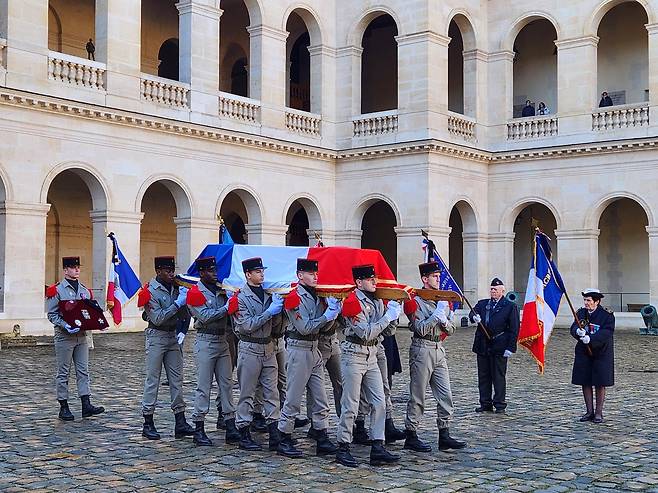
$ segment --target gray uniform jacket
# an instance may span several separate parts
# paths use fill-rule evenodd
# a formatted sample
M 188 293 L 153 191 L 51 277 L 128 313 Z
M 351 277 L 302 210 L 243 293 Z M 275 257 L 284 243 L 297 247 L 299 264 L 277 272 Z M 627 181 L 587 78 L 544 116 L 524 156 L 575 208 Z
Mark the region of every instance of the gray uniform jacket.
M 47 318 L 56 327 L 65 328 L 67 324 L 62 317 L 59 308 L 59 301 L 64 301 L 84 299 L 92 299 L 91 291 L 80 282 L 77 292 L 65 278 L 56 285 L 56 295 L 46 299 Z
M 421 337 L 431 336 L 432 338 L 441 336 L 441 332 L 451 335 L 455 332 L 455 326 L 453 322 L 449 320 L 445 325 L 439 320 L 438 316 L 433 314 L 437 304 L 435 301 L 430 301 L 415 297 L 418 307 L 413 316 L 410 318 L 409 329 L 417 335 Z
M 238 336 L 243 335 L 256 338 L 266 338 L 280 333 L 282 324 L 282 318 L 281 314 L 273 316 L 266 312 L 267 308 L 272 304 L 272 296 L 266 292 L 263 303 L 259 298 L 250 288 L 246 283 L 238 294 L 238 312 L 233 315 L 234 331 Z
M 187 305 L 191 314 L 195 319 L 194 327 L 198 332 L 207 333 L 220 334 L 225 333 L 228 323 L 228 313 L 227 298 L 224 292 L 218 289 L 216 295 L 201 282 L 197 284 L 199 290 L 206 299 L 205 305 L 195 306 Z
M 350 336 L 357 337 L 366 341 L 371 341 L 379 338 L 383 335 L 390 335 L 395 332 L 396 323 L 387 321 L 384 317 L 386 309 L 382 300 L 376 299 L 374 301 L 367 297 L 360 289 L 354 290 L 361 307 L 361 312 L 355 317 L 345 317 L 345 325 L 344 332 L 345 336 Z
M 154 277 L 149 282 L 148 287 L 151 298 L 145 308 L 148 324 L 148 328 L 153 328 L 168 331 L 175 331 L 179 320 L 187 317 L 187 310 L 185 306 L 179 308 L 174 302 L 178 296 L 179 292 L 179 288 L 175 283 L 171 292 Z
M 336 321 L 328 321 L 323 314 L 327 306 L 326 302 L 318 296 L 317 300 L 303 287 L 296 288 L 300 298 L 300 305 L 296 308 L 290 310 L 286 310 L 288 322 L 287 325 L 287 332 L 296 332 L 303 336 L 317 334 L 321 331 L 329 331 Z

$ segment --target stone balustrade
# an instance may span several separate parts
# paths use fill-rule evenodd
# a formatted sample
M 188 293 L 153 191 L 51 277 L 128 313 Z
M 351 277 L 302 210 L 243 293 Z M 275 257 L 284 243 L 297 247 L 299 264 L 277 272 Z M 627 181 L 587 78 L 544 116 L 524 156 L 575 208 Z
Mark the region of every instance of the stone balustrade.
M 649 107 L 648 103 L 641 103 L 628 105 L 599 108 L 592 113 L 592 131 L 602 131 L 636 127 L 649 126 Z
M 260 110 L 261 106 L 259 101 L 223 92 L 219 92 L 219 116 L 221 117 L 248 123 L 257 123 L 260 119 Z
M 536 117 L 519 118 L 512 120 L 507 123 L 507 140 L 519 140 L 551 137 L 558 135 L 558 118 L 555 116 L 540 116 Z
M 144 100 L 161 104 L 178 108 L 189 108 L 189 99 L 190 85 L 183 83 L 142 73 L 141 76 L 141 98 Z
M 476 133 L 476 120 L 473 118 L 465 116 L 460 114 L 449 112 L 448 117 L 448 132 L 452 135 L 469 142 L 477 142 Z
M 286 128 L 293 132 L 311 136 L 320 136 L 322 116 L 320 115 L 289 108 L 286 108 L 285 115 Z
M 105 90 L 105 77 L 106 65 L 102 63 L 81 58 L 57 52 L 50 51 L 48 61 L 48 75 L 49 79 L 77 86 L 103 91 Z
M 397 132 L 398 128 L 398 115 L 396 109 L 391 111 L 386 111 L 361 115 L 353 119 L 353 137 L 359 137 L 374 136 L 384 134 Z

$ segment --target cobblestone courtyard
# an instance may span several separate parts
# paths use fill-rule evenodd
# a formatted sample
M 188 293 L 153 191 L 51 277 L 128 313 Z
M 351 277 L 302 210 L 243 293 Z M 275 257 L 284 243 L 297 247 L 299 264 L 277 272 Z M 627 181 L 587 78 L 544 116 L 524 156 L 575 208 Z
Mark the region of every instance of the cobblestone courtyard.
M 477 401 L 475 358 L 470 351 L 473 329 L 461 329 L 447 343 L 456 408 L 453 435 L 467 440 L 470 447 L 460 452 L 420 454 L 402 450 L 402 442 L 390 447 L 403 455 L 398 466 L 375 469 L 367 465 L 368 447 L 355 446 L 353 451 L 362 464 L 356 469 L 341 468 L 330 458 L 315 458 L 312 443 L 299 431 L 297 435 L 306 457 L 294 461 L 268 452 L 248 453 L 223 443 L 223 433 L 214 430 L 214 412 L 209 418 L 214 448 L 196 448 L 190 439 L 173 439 L 173 416 L 168 405 L 168 387 L 162 387 L 156 421 L 164 439 L 153 443 L 141 437 L 140 403 L 143 383 L 143 334 L 97 335 L 91 357 L 94 402 L 108 409 L 101 417 L 81 420 L 73 374 L 70 384 L 75 423 L 59 422 L 53 388 L 54 354 L 53 346 L 3 349 L 0 353 L 1 398 L 0 441 L 0 491 L 271 491 L 348 492 L 371 491 L 407 492 L 418 491 L 653 491 L 658 492 L 657 370 L 658 339 L 626 332 L 616 334 L 616 385 L 608 394 L 604 424 L 578 423 L 577 418 L 583 411 L 580 390 L 569 383 L 574 343 L 565 330 L 559 330 L 552 336 L 546 375 L 538 376 L 530 356 L 521 349 L 512 359 L 508 372 L 508 415 L 473 414 Z M 402 428 L 409 380 L 406 372 L 394 378 L 395 422 Z M 191 335 L 186 344 L 185 389 L 190 419 L 195 376 Z M 435 408 L 428 409 L 420 436 L 436 445 Z M 398 336 L 402 356 L 406 357 L 409 340 L 408 332 L 402 329 Z M 331 434 L 334 438 L 336 420 L 333 416 Z

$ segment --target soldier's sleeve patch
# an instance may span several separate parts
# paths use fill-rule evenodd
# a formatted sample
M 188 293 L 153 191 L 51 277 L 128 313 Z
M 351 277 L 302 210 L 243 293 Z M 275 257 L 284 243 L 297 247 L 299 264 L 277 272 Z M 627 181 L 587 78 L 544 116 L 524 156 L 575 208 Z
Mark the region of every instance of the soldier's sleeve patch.
M 57 289 L 58 283 L 56 283 L 46 288 L 45 294 L 47 298 L 52 298 L 56 296 L 57 294 Z
M 362 311 L 360 303 L 353 290 L 348 297 L 344 300 L 342 307 L 342 312 L 343 316 L 348 317 L 356 317 Z
M 298 293 L 296 287 L 285 297 L 284 304 L 285 309 L 291 310 L 299 307 L 301 300 Z
M 186 303 L 191 306 L 197 307 L 205 304 L 207 300 L 203 294 L 199 289 L 197 285 L 194 285 L 189 288 L 186 298 Z
M 145 283 L 140 290 L 138 296 L 138 300 L 137 304 L 139 308 L 146 306 L 149 302 L 151 298 L 151 294 L 148 288 L 148 283 Z

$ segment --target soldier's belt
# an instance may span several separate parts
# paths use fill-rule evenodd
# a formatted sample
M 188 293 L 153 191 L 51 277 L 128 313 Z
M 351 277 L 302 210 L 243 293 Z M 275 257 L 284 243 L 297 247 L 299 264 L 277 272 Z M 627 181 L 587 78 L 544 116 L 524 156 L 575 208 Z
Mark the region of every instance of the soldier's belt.
M 378 339 L 370 340 L 370 341 L 354 336 L 346 336 L 346 341 L 347 341 L 351 343 L 363 346 L 374 346 L 378 344 Z
M 304 335 L 296 331 L 291 331 L 287 333 L 287 338 L 289 339 L 305 341 L 316 341 L 320 338 L 318 334 L 310 334 Z
M 165 332 L 173 332 L 176 330 L 176 326 L 159 326 L 153 325 L 150 321 L 148 327 L 148 328 L 157 330 Z
M 337 333 L 335 328 L 332 328 L 331 330 L 324 332 L 320 332 L 319 335 L 320 338 L 330 338 Z
M 217 328 L 213 329 L 209 328 L 197 328 L 197 333 L 219 336 L 226 334 L 225 333 L 225 329 L 223 328 Z
M 442 342 L 440 338 L 440 336 L 434 336 L 427 334 L 429 335 L 422 336 L 414 333 L 413 337 L 411 338 L 415 339 L 428 341 L 437 343 Z
M 245 342 L 249 343 L 262 344 L 266 345 L 272 342 L 272 338 L 270 337 L 253 337 L 245 335 L 240 334 L 239 336 L 239 340 Z

